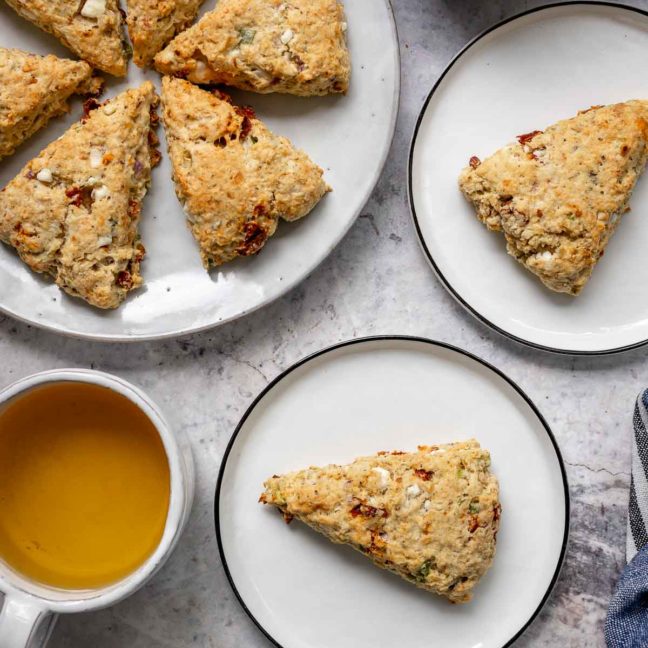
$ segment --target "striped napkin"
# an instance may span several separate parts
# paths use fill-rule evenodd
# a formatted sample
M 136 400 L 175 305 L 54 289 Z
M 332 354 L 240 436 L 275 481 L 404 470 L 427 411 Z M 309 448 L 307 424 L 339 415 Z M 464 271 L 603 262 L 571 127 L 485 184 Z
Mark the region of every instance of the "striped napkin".
M 623 572 L 609 606 L 605 627 L 605 637 L 608 648 L 648 648 L 648 453 L 648 389 L 637 398 L 633 420 L 634 431 L 632 453 L 632 467 L 629 504 L 626 553 L 626 559 L 628 563 Z

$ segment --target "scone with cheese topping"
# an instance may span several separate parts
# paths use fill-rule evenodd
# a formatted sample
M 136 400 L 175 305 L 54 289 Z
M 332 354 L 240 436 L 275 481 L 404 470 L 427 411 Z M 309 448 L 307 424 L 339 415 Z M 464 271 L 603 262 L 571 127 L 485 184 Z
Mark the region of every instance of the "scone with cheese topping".
M 95 67 L 116 76 L 125 76 L 127 67 L 127 57 L 123 37 L 123 27 L 118 0 L 5 0 L 21 16 L 57 38 L 74 53 Z
M 141 204 L 150 182 L 151 165 L 157 161 L 158 154 L 153 147 L 157 139 L 150 129 L 156 122 L 154 109 L 158 100 L 152 84 L 146 81 L 141 87 L 127 91 L 88 112 L 82 122 L 76 124 L 29 163 L 0 193 L 0 240 L 16 249 L 21 259 L 34 271 L 51 275 L 59 287 L 69 294 L 83 299 L 91 305 L 105 309 L 118 307 L 129 293 L 142 283 L 139 268 L 145 250 L 139 241 L 138 226 Z
M 287 521 L 297 518 L 336 543 L 347 544 L 360 551 L 380 567 L 390 570 L 417 586 L 446 597 L 453 602 L 470 601 L 473 588 L 490 567 L 494 557 L 501 510 L 498 483 L 490 471 L 490 455 L 474 440 L 436 446 L 422 446 L 414 453 L 394 452 L 359 458 L 348 465 L 317 467 L 269 478 L 259 501 L 278 507 Z
M 45 126 L 51 118 L 65 113 L 69 110 L 68 99 L 72 94 L 96 94 L 101 90 L 102 82 L 100 78 L 92 76 L 92 69 L 87 63 L 58 58 L 52 55 L 41 56 L 20 50 L 0 47 L 0 159 L 13 153 L 19 145 Z
M 156 68 L 162 73 L 182 77 L 199 84 L 221 83 L 242 89 L 263 93 L 277 92 L 308 96 L 335 93 L 346 93 L 349 83 L 350 63 L 346 40 L 346 23 L 342 5 L 336 0 L 220 0 L 214 10 L 208 13 L 196 24 L 175 38 L 155 59 Z
M 624 213 L 629 210 L 629 201 L 634 187 L 645 166 L 648 155 L 648 101 L 637 100 L 606 106 L 595 106 L 570 119 L 559 122 L 543 131 L 534 131 L 518 137 L 518 141 L 501 149 L 483 161 L 474 156 L 459 178 L 460 188 L 476 209 L 478 218 L 490 229 L 504 232 L 508 252 L 552 290 L 577 295 L 588 280 Z
M 133 48 L 134 61 L 138 66 L 143 67 L 150 65 L 155 55 L 178 33 L 188 27 L 195 18 L 203 0 L 127 0 L 127 19 L 128 29 Z
M 294 221 L 308 214 L 329 189 L 322 177 L 323 171 L 285 138 L 272 134 L 251 109 L 234 106 L 224 93 L 206 91 L 184 80 L 164 77 L 162 87 L 163 117 L 177 195 L 184 208 L 190 228 L 199 246 L 202 260 L 206 268 L 220 265 L 240 256 L 249 256 L 258 253 L 276 229 L 279 219 Z

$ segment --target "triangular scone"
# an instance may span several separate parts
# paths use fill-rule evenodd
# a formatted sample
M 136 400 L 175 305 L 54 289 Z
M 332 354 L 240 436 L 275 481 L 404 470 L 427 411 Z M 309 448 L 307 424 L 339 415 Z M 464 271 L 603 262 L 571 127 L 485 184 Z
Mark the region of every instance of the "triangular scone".
M 207 268 L 225 263 L 239 256 L 249 256 L 259 251 L 274 232 L 280 217 L 290 222 L 307 215 L 329 189 L 322 177 L 323 171 L 285 138 L 273 135 L 251 110 L 232 105 L 222 93 L 210 93 L 184 80 L 164 77 L 162 87 L 163 116 L 177 195 L 184 208 L 192 232 L 199 245 L 202 262 Z
M 195 18 L 203 0 L 127 0 L 127 21 L 130 38 L 133 46 L 133 57 L 136 64 L 141 67 L 148 66 L 152 61 L 154 56 L 178 33 L 185 29 Z
M 380 567 L 390 570 L 419 587 L 444 596 L 454 602 L 470 601 L 473 588 L 489 568 L 494 558 L 501 507 L 497 480 L 490 472 L 490 455 L 474 440 L 431 447 L 422 446 L 414 453 L 395 452 L 360 458 L 345 466 L 331 465 L 320 468 L 316 467 L 267 479 L 260 501 L 278 507 L 289 522 L 294 516 L 336 543 L 348 544 L 365 554 Z
M 73 94 L 95 94 L 100 91 L 102 83 L 100 78 L 92 76 L 92 69 L 87 63 L 57 58 L 53 55 L 41 56 L 16 49 L 7 49 L 0 46 L 0 159 L 13 153 L 20 144 L 46 125 L 51 118 L 66 113 L 69 109 L 67 99 Z
M 152 83 L 146 82 L 140 88 L 129 90 L 91 111 L 83 121 L 76 124 L 29 163 L 0 193 L 0 240 L 14 247 L 24 262 L 35 271 L 52 275 L 59 287 L 99 308 L 116 308 L 126 297 L 128 292 L 142 284 L 139 267 L 145 251 L 138 237 L 138 223 L 142 200 L 150 183 L 151 161 L 156 162 L 157 151 L 152 148 L 156 138 L 150 130 L 157 120 L 153 111 L 158 101 Z
M 196 83 L 222 83 L 242 89 L 263 93 L 278 92 L 299 95 L 323 95 L 331 93 L 346 93 L 349 84 L 350 62 L 345 37 L 346 26 L 343 7 L 337 0 L 293 0 L 286 2 L 279 0 L 219 0 L 215 10 L 207 14 L 195 25 L 175 38 L 155 59 L 156 68 L 163 73 L 182 77 Z
M 127 58 L 123 38 L 123 27 L 118 0 L 5 0 L 9 5 L 20 15 L 45 31 L 52 34 L 73 52 L 93 66 L 116 76 L 125 76 L 127 67 Z
M 570 119 L 559 122 L 543 131 L 535 131 L 518 137 L 518 141 L 501 149 L 482 162 L 474 156 L 459 178 L 460 188 L 476 208 L 478 217 L 488 228 L 505 234 L 508 252 L 552 290 L 577 295 L 588 280 L 628 205 L 633 188 L 646 163 L 648 130 L 648 101 L 630 101 L 625 103 L 591 108 Z

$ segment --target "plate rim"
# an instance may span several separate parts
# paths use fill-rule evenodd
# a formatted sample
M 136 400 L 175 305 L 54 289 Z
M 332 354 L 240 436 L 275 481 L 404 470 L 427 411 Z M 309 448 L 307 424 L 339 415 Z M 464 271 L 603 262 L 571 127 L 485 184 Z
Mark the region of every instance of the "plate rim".
M 254 306 L 235 315 L 216 320 L 204 325 L 178 328 L 162 333 L 128 334 L 124 333 L 112 334 L 86 332 L 25 317 L 0 303 L 0 315 L 4 315 L 29 326 L 69 338 L 110 343 L 132 343 L 175 339 L 188 335 L 214 329 L 228 323 L 236 321 L 277 301 L 308 278 L 330 256 L 357 221 L 360 214 L 369 200 L 381 177 L 392 147 L 399 115 L 402 86 L 402 71 L 399 35 L 392 0 L 382 0 L 386 8 L 391 29 L 395 53 L 394 71 L 395 75 L 395 85 L 391 103 L 391 120 L 387 130 L 387 137 L 377 166 L 369 186 L 355 212 L 346 225 L 331 242 L 328 251 L 311 267 L 293 281 L 284 283 L 278 292 L 270 298 L 266 298 Z
M 577 350 L 550 346 L 528 340 L 512 333 L 494 323 L 467 302 L 443 274 L 434 259 L 425 241 L 416 211 L 413 188 L 413 180 L 414 152 L 420 128 L 430 102 L 447 75 L 455 65 L 469 50 L 486 36 L 510 23 L 536 13 L 561 7 L 572 6 L 605 7 L 624 10 L 647 17 L 648 10 L 614 1 L 580 0 L 566 0 L 564 1 L 547 3 L 515 14 L 493 24 L 474 37 L 453 56 L 428 93 L 418 114 L 410 141 L 407 166 L 407 197 L 411 216 L 419 246 L 440 283 L 461 307 L 476 319 L 497 333 L 522 345 L 554 354 L 572 356 L 601 356 L 617 354 L 639 348 L 648 344 L 648 338 L 631 344 L 610 348 L 590 350 Z
M 401 342 L 415 342 L 455 352 L 474 361 L 493 372 L 507 383 L 526 403 L 542 425 L 550 441 L 558 462 L 562 478 L 565 520 L 561 549 L 555 569 L 548 587 L 536 608 L 529 618 L 522 626 L 501 648 L 509 648 L 527 630 L 543 609 L 554 589 L 564 565 L 569 541 L 571 514 L 571 500 L 565 462 L 558 443 L 548 423 L 536 405 L 521 387 L 501 370 L 489 362 L 469 351 L 449 343 L 420 336 L 392 334 L 366 336 L 344 340 L 307 355 L 285 369 L 262 389 L 245 411 L 228 442 L 220 466 L 215 491 L 214 514 L 216 537 L 221 564 L 233 593 L 244 611 L 261 633 L 277 648 L 290 648 L 279 643 L 263 626 L 256 618 L 245 602 L 237 587 L 230 571 L 222 541 L 220 519 L 220 499 L 225 470 L 236 440 L 246 422 L 261 401 L 282 381 L 296 370 L 320 357 L 344 348 L 368 343 Z

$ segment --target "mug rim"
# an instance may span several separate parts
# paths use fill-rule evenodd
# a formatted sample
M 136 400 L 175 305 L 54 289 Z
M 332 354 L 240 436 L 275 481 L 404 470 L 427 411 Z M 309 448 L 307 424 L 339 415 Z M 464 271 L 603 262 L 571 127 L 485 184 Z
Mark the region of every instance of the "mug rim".
M 191 503 L 187 495 L 188 467 L 183 465 L 182 451 L 168 422 L 154 401 L 138 387 L 116 375 L 92 369 L 76 368 L 64 368 L 38 372 L 17 380 L 0 390 L 0 406 L 42 385 L 72 382 L 91 384 L 106 388 L 129 400 L 141 410 L 154 426 L 162 443 L 169 466 L 170 480 L 169 504 L 163 533 L 155 549 L 138 568 L 118 581 L 96 589 L 79 590 L 58 588 L 32 581 L 0 560 L 0 590 L 5 596 L 27 598 L 34 604 L 54 613 L 69 613 L 106 607 L 125 598 L 140 588 L 156 571 L 171 553 L 182 529 L 187 506 Z M 30 587 L 32 583 L 36 588 L 63 593 L 71 598 L 63 600 L 48 597 L 40 592 L 33 591 Z M 12 581 L 11 574 L 15 574 L 19 582 Z

